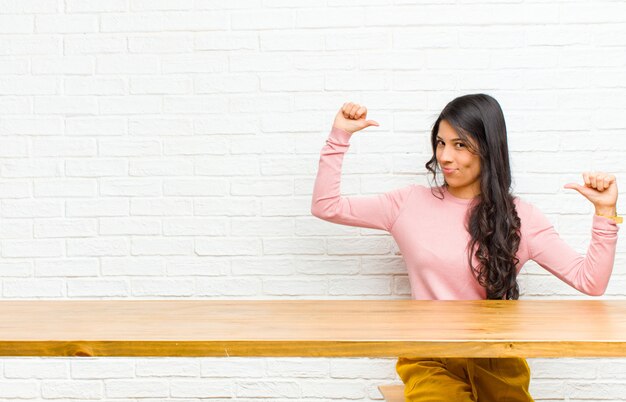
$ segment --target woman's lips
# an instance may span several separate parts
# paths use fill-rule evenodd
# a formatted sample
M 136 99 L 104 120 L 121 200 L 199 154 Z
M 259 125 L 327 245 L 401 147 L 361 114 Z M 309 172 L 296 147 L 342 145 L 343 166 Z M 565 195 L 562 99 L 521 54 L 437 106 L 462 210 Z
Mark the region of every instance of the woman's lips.
M 442 169 L 443 173 L 446 174 L 451 174 L 453 173 L 458 169 L 443 168 Z

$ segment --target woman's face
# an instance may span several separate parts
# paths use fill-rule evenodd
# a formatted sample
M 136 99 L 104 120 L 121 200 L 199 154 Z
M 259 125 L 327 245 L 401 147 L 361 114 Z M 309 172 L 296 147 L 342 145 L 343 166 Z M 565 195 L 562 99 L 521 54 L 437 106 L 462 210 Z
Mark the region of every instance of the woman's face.
M 439 128 L 437 136 L 436 159 L 448 185 L 448 191 L 455 197 L 468 199 L 477 196 L 480 192 L 480 157 L 476 154 L 472 153 L 465 142 L 461 140 L 456 131 L 446 120 L 441 120 L 439 124 Z M 472 148 L 477 150 L 477 144 L 470 138 Z

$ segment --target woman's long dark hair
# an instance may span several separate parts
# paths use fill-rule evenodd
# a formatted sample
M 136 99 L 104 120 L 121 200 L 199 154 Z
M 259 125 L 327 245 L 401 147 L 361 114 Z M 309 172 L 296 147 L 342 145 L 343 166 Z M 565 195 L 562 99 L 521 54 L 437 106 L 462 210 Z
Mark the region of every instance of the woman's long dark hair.
M 439 167 L 436 157 L 437 137 L 440 121 L 444 120 L 454 128 L 461 139 L 465 141 L 469 149 L 480 157 L 480 193 L 472 205 L 467 223 L 467 229 L 472 238 L 468 246 L 468 258 L 471 269 L 478 281 L 487 290 L 487 299 L 510 299 L 515 300 L 519 298 L 519 288 L 516 278 L 516 267 L 520 260 L 516 256 L 520 242 L 520 223 L 511 192 L 511 177 L 505 120 L 500 104 L 488 94 L 472 94 L 456 98 L 446 105 L 435 122 L 431 134 L 433 157 L 424 165 L 432 174 L 436 185 Z M 474 140 L 478 149 L 472 149 L 468 137 Z M 472 261 L 474 254 L 480 265 L 476 268 Z

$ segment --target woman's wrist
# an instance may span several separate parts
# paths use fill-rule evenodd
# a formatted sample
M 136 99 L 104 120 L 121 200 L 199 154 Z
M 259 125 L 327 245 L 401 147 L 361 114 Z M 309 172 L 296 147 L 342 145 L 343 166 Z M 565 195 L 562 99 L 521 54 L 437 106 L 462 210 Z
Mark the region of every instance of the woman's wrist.
M 617 215 L 616 208 L 616 206 L 596 206 L 595 209 L 595 214 L 608 217 L 612 217 Z

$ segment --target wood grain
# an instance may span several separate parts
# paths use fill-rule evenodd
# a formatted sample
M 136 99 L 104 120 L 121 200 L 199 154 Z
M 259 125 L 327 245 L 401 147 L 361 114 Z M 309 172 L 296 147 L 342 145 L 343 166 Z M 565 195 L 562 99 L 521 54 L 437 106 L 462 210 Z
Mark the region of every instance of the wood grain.
M 616 300 L 422 301 L 406 300 L 105 300 L 38 301 L 0 301 L 0 356 L 225 356 L 380 357 L 626 357 L 626 301 Z

